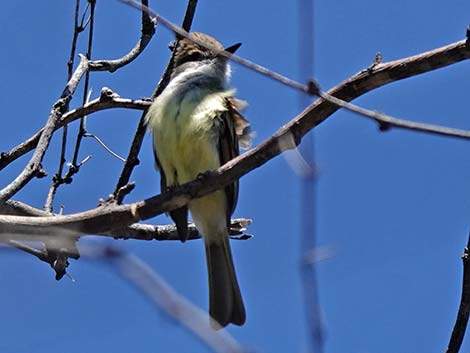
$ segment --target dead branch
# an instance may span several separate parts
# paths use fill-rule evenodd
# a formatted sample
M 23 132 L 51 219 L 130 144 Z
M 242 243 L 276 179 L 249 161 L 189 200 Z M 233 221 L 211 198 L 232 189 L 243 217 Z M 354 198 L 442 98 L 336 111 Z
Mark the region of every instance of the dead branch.
M 118 0 L 142 11 L 144 11 L 154 18 L 161 24 L 173 32 L 177 38 L 187 38 L 195 43 L 231 60 L 245 67 L 271 79 L 279 82 L 287 86 L 308 94 L 312 94 L 309 86 L 298 82 L 251 61 L 238 56 L 236 54 L 230 53 L 224 50 L 221 50 L 205 42 L 193 37 L 191 37 L 188 29 L 180 27 L 164 17 L 160 15 L 147 6 L 144 6 L 133 0 Z
M 37 175 L 41 168 L 41 162 L 48 147 L 54 131 L 56 130 L 58 121 L 68 109 L 68 105 L 82 77 L 88 70 L 88 61 L 84 56 L 80 56 L 81 60 L 71 79 L 68 82 L 59 100 L 55 102 L 42 133 L 35 151 L 29 162 L 20 174 L 8 185 L 1 190 L 0 191 L 0 202 L 3 202 L 10 198 L 22 188 L 33 178 Z
M 163 314 L 180 325 L 194 335 L 215 352 L 243 353 L 248 351 L 225 330 L 213 330 L 210 325 L 211 318 L 203 311 L 176 291 L 156 272 L 139 258 L 116 247 L 94 244 L 90 246 L 82 246 L 80 250 L 85 258 L 99 261 L 107 265 L 126 281 L 135 287 L 138 291 L 143 293 Z M 32 255 L 54 267 L 57 261 L 54 257 L 50 257 L 44 249 L 39 249 L 17 241 L 9 241 L 7 246 L 0 245 L 0 250 L 18 249 Z
M 80 56 L 80 63 L 71 78 L 68 82 L 59 100 L 54 104 L 38 143 L 37 147 L 30 161 L 20 174 L 8 185 L 0 191 L 0 202 L 3 202 L 10 198 L 30 181 L 33 177 L 38 176 L 41 170 L 41 163 L 53 134 L 57 127 L 58 122 L 68 109 L 68 105 L 83 75 L 87 75 L 89 71 L 115 70 L 133 61 L 142 51 L 154 33 L 154 24 L 146 11 L 142 11 L 142 34 L 139 49 L 135 51 L 131 51 L 132 55 L 123 57 L 115 66 L 111 65 L 106 68 L 88 60 L 85 56 Z M 142 0 L 142 6 L 148 6 L 148 0 Z M 144 43 L 141 42 L 145 36 Z
M 97 234 L 89 234 L 104 236 L 118 239 L 155 240 L 163 241 L 165 240 L 176 241 L 180 240 L 177 234 L 176 226 L 174 224 L 168 225 L 154 225 L 137 223 L 132 224 L 127 227 Z M 0 215 L 7 215 L 26 216 L 35 217 L 44 217 L 52 215 L 45 211 L 33 207 L 19 201 L 9 200 L 0 205 Z M 231 219 L 231 225 L 229 230 L 231 239 L 238 240 L 244 240 L 249 239 L 253 236 L 244 233 L 252 223 L 252 219 L 241 218 Z M 201 237 L 193 223 L 189 223 L 189 240 L 200 239 Z M 37 235 L 31 234 L 25 234 L 16 238 L 23 240 L 40 240 Z M 2 237 L 0 233 L 0 239 L 4 238 L 5 241 L 15 237 L 10 234 L 6 237 Z
M 212 319 L 204 312 L 185 298 L 174 289 L 150 267 L 137 257 L 131 254 L 127 253 L 116 247 L 105 247 L 96 246 L 80 249 L 85 256 L 95 259 L 103 261 L 110 266 L 123 278 L 132 284 L 141 292 L 146 296 L 166 315 L 194 335 L 215 352 L 224 353 L 243 353 L 248 351 L 241 346 L 226 330 L 213 330 L 209 324 Z
M 155 27 L 157 23 L 151 19 L 149 15 L 146 11 L 142 11 L 142 23 L 141 36 L 135 46 L 127 54 L 122 57 L 118 59 L 112 60 L 97 60 L 90 62 L 90 71 L 106 71 L 113 72 L 127 65 L 133 61 L 141 54 L 148 44 L 152 38 L 155 32 Z M 142 7 L 148 7 L 148 0 L 142 0 L 141 3 Z
M 462 292 L 461 299 L 456 321 L 454 326 L 448 347 L 445 353 L 458 353 L 464 338 L 469 318 L 470 308 L 470 238 L 470 234 L 467 245 L 462 256 L 463 266 L 463 271 Z
M 207 173 L 196 180 L 175 188 L 170 192 L 164 193 L 143 201 L 125 205 L 108 205 L 84 212 L 65 216 L 46 217 L 36 218 L 16 216 L 0 216 L 0 223 L 3 233 L 20 234 L 44 234 L 52 230 L 63 229 L 81 234 L 92 234 L 101 233 L 125 227 L 138 221 L 146 219 L 186 204 L 193 198 L 204 196 L 224 186 L 254 169 L 259 167 L 285 150 L 294 148 L 298 145 L 305 134 L 333 114 L 340 107 L 323 99 L 318 99 L 295 118 L 281 128 L 270 138 L 251 150 L 228 162 L 216 171 Z M 330 90 L 329 94 L 345 101 L 349 101 L 367 92 L 389 83 L 444 67 L 469 58 L 470 50 L 466 39 L 434 50 L 392 62 L 379 64 L 367 70 L 362 71 Z
M 129 99 L 117 97 L 104 98 L 104 100 L 102 95 L 101 97 L 90 102 L 79 108 L 70 111 L 64 114 L 55 128 L 56 130 L 86 115 L 89 115 L 96 112 L 109 109 L 120 108 L 143 110 L 147 109 L 151 105 L 151 101 Z M 36 147 L 42 134 L 45 129 L 41 129 L 32 136 L 9 151 L 5 152 L 0 155 L 0 171 L 18 158 L 32 150 Z
M 344 101 L 326 93 L 319 91 L 319 96 L 327 101 L 347 110 L 351 111 L 361 116 L 367 117 L 377 122 L 381 131 L 385 131 L 391 129 L 392 127 L 419 132 L 464 139 L 470 139 L 470 131 L 430 124 L 411 121 L 409 120 L 401 119 L 382 113 L 376 111 L 372 111 Z

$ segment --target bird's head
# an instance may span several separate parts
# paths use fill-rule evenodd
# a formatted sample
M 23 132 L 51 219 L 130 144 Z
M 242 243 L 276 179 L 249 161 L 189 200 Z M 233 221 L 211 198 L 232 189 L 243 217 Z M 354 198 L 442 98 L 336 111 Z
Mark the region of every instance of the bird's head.
M 178 41 L 174 57 L 174 72 L 179 73 L 191 69 L 193 70 L 205 66 L 209 66 L 214 68 L 214 70 L 220 70 L 223 75 L 230 76 L 230 68 L 228 64 L 228 57 L 219 54 L 224 50 L 232 54 L 241 46 L 241 42 L 227 48 L 224 48 L 221 43 L 211 36 L 200 32 L 194 32 L 189 35 L 199 41 L 208 44 L 211 48 L 211 49 L 201 46 L 188 38 L 184 38 Z

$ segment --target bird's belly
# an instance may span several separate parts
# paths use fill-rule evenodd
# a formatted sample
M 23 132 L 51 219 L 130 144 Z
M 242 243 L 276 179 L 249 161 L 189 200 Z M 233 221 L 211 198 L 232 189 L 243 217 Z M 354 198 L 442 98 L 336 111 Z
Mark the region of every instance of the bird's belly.
M 168 186 L 178 184 L 182 184 L 195 179 L 200 173 L 218 168 L 220 165 L 218 151 L 216 142 L 211 133 L 212 129 L 213 119 L 205 118 L 197 118 L 190 116 L 177 116 L 173 118 L 162 119 L 158 135 L 155 141 L 155 145 L 159 159 L 166 176 Z

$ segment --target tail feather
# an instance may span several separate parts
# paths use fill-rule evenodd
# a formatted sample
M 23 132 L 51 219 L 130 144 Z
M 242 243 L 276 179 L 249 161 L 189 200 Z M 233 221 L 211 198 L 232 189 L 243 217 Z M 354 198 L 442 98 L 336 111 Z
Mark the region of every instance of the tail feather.
M 209 312 L 212 318 L 218 322 L 223 327 L 227 326 L 230 322 L 236 325 L 244 325 L 246 317 L 245 309 L 235 272 L 229 241 L 228 237 L 224 237 L 222 242 L 211 242 L 207 237 L 205 240 L 207 265 L 208 269 L 209 287 Z

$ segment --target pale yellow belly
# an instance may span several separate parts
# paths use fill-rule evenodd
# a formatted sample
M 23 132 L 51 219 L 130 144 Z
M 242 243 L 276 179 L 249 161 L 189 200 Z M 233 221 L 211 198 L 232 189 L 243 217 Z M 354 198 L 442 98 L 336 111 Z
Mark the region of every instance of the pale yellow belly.
M 199 174 L 209 170 L 214 170 L 220 166 L 217 143 L 210 134 L 212 121 L 199 122 L 188 119 L 184 122 L 179 119 L 169 119 L 163 122 L 161 128 L 154 137 L 154 146 L 157 152 L 158 159 L 165 174 L 168 186 L 186 183 L 196 178 Z M 199 125 L 206 124 L 202 127 Z
M 218 148 L 217 123 L 217 115 L 225 111 L 223 94 L 217 94 L 206 96 L 203 101 L 196 105 L 184 104 L 175 107 L 168 102 L 156 101 L 154 113 L 152 109 L 148 112 L 153 115 L 149 121 L 153 136 L 153 142 L 159 162 L 166 179 L 167 186 L 180 185 L 195 179 L 203 172 L 217 169 L 220 165 Z M 227 202 L 223 189 L 201 198 L 192 200 L 188 205 L 195 223 L 201 233 L 213 241 L 220 241 L 226 234 L 226 214 Z

